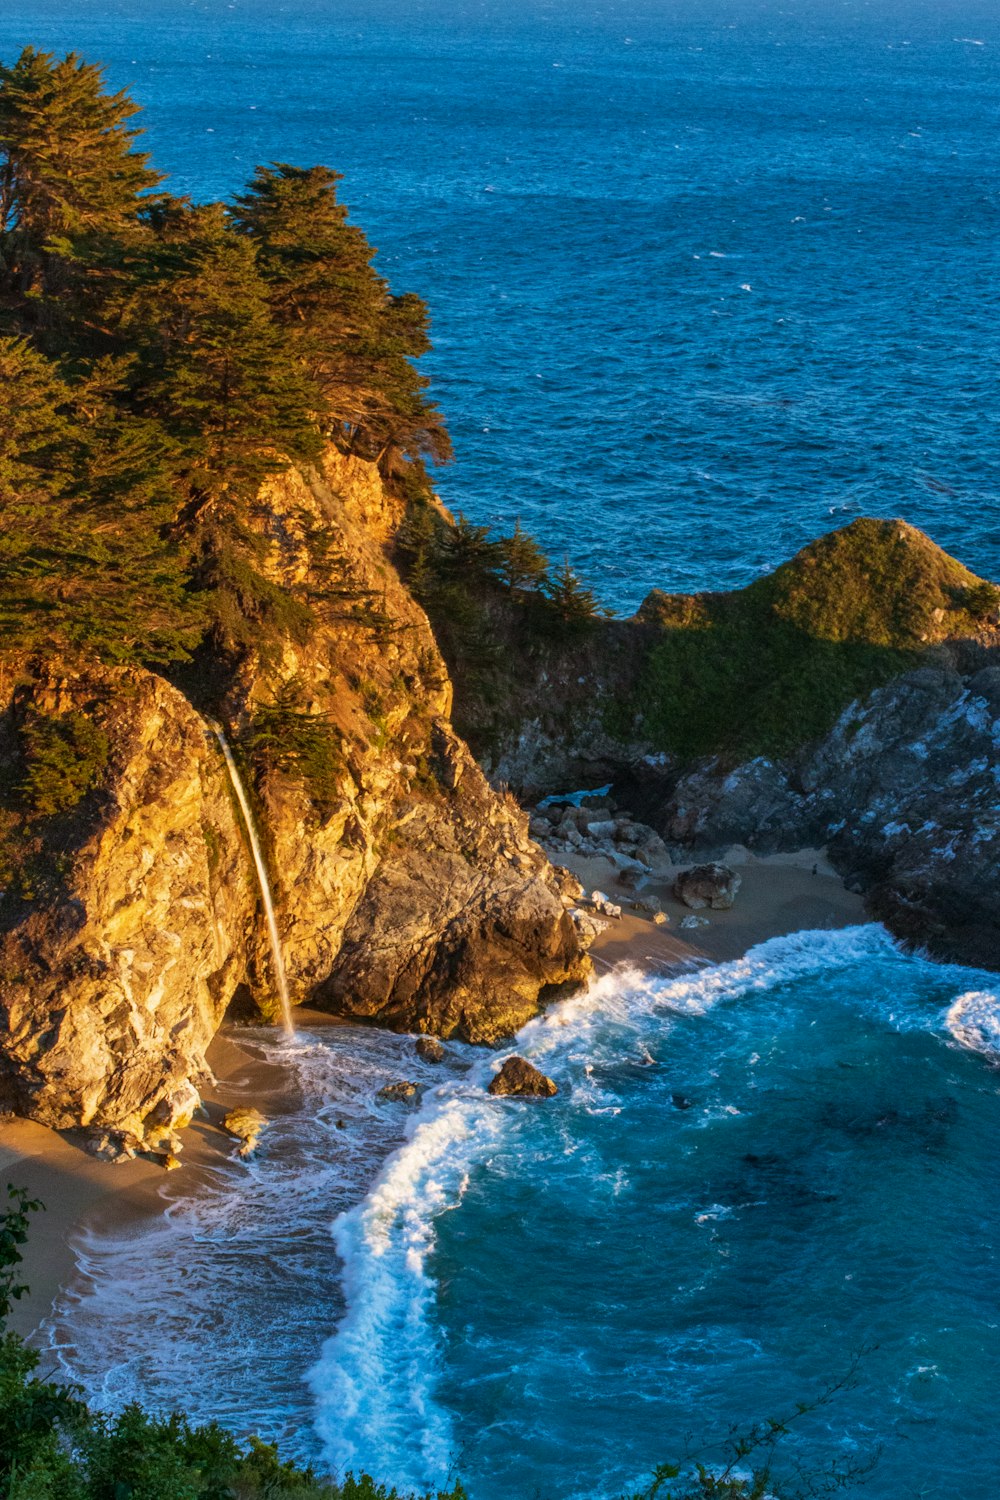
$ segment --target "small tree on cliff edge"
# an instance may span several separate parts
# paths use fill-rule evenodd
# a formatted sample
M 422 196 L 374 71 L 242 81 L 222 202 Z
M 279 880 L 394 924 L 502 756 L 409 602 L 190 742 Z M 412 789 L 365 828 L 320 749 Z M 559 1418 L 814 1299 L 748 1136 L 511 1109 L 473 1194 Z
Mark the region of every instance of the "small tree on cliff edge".
M 549 577 L 545 590 L 546 597 L 550 606 L 564 626 L 571 629 L 583 627 L 597 618 L 599 612 L 596 599 L 592 591 L 586 587 L 566 558 L 562 566 Z

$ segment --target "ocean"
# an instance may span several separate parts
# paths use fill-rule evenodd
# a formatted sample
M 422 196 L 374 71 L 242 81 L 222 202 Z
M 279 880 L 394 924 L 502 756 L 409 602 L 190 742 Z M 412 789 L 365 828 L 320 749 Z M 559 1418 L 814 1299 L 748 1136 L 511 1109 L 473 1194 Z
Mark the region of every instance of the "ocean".
M 678 975 L 618 972 L 528 1027 L 515 1042 L 557 1078 L 561 1094 L 546 1105 L 487 1099 L 491 1056 L 454 1046 L 444 1071 L 414 1061 L 411 1041 L 348 1027 L 303 1034 L 281 1050 L 302 1084 L 252 1163 L 219 1165 L 197 1192 L 121 1240 L 94 1233 L 80 1247 L 81 1281 L 47 1327 L 58 1361 L 100 1402 L 142 1401 L 257 1429 L 323 1467 L 369 1467 L 394 1484 L 425 1489 L 461 1474 L 473 1499 L 611 1497 L 689 1450 L 716 1462 L 728 1429 L 818 1401 L 782 1443 L 788 1465 L 880 1459 L 865 1492 L 875 1500 L 992 1500 L 997 1469 L 991 1440 L 1000 1375 L 996 1174 L 1000 1015 L 996 976 L 929 964 L 872 927 L 769 942 L 740 963 Z M 1000 15 L 993 0 L 507 0 L 7 0 L 0 14 L 0 57 L 10 62 L 24 44 L 96 58 L 145 106 L 146 143 L 178 192 L 231 195 L 263 160 L 331 164 L 394 289 L 419 291 L 431 306 L 435 350 L 425 363 L 455 439 L 457 462 L 437 475 L 443 499 L 478 522 L 532 529 L 557 561 L 567 555 L 611 608 L 631 611 L 648 590 L 740 587 L 819 534 L 862 514 L 904 517 L 985 576 L 1000 578 L 996 432 Z M 406 1075 L 427 1088 L 418 1114 L 375 1101 L 378 1086 Z
M 418 290 L 430 304 L 436 350 L 426 363 L 455 439 L 458 461 L 438 476 L 443 498 L 475 520 L 510 527 L 518 515 L 558 562 L 567 555 L 610 607 L 629 612 L 652 586 L 681 590 L 741 586 L 821 533 L 860 515 L 902 516 L 988 578 L 1000 577 L 995 389 L 1000 341 L 994 307 L 1000 252 L 996 135 L 1000 89 L 1000 12 L 990 0 L 316 0 L 8 0 L 0 10 L 0 58 L 11 60 L 25 43 L 105 61 L 112 84 L 129 87 L 145 108 L 146 143 L 175 189 L 202 198 L 236 192 L 260 161 L 323 162 L 343 172 L 342 195 L 379 250 L 378 265 L 396 290 Z
M 79 1247 L 82 1279 L 46 1329 L 64 1371 L 113 1409 L 131 1399 L 260 1432 L 324 1471 L 364 1470 L 420 1494 L 461 1475 L 472 1500 L 544 1494 L 558 1500 L 631 1494 L 657 1465 L 695 1451 L 714 1464 L 728 1432 L 814 1404 L 777 1448 L 776 1475 L 878 1461 L 863 1492 L 874 1500 L 993 1500 L 997 1472 L 992 1435 L 1000 1367 L 995 1149 L 1000 1091 L 1000 991 L 994 976 L 905 955 L 877 925 L 771 939 L 738 961 L 677 975 L 617 970 L 524 1028 L 511 1045 L 555 1077 L 561 1092 L 550 1102 L 492 1099 L 484 1091 L 498 1057 L 453 1043 L 443 1068 L 415 1059 L 412 1040 L 349 1026 L 304 1033 L 280 1050 L 299 1075 L 302 1097 L 274 1121 L 255 1160 L 218 1166 L 199 1192 L 122 1236 L 94 1233 Z M 426 1089 L 419 1112 L 375 1099 L 378 1087 L 405 1076 Z

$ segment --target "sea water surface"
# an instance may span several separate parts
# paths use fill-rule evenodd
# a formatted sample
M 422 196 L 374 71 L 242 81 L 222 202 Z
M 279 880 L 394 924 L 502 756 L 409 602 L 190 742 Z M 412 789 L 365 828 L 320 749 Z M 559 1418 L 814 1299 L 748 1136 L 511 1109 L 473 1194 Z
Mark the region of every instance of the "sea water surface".
M 986 576 L 1000 577 L 996 403 L 998 359 L 1000 12 L 994 0 L 107 0 L 6 0 L 0 11 L 0 57 L 10 61 L 26 43 L 104 60 L 115 86 L 128 85 L 145 108 L 146 143 L 176 189 L 200 197 L 233 194 L 261 161 L 324 162 L 343 172 L 342 195 L 379 249 L 378 264 L 397 290 L 418 290 L 430 303 L 436 348 L 427 365 L 455 438 L 458 462 L 438 477 L 443 498 L 475 519 L 510 527 L 518 514 L 558 560 L 568 554 L 610 606 L 632 609 L 649 588 L 724 588 L 745 583 L 822 532 L 862 514 L 904 517 Z
M 94 1237 L 82 1248 L 87 1280 L 49 1326 L 64 1369 L 112 1407 L 131 1397 L 260 1430 L 327 1470 L 369 1469 L 401 1487 L 425 1490 L 461 1474 L 472 1498 L 614 1496 L 664 1462 L 694 1449 L 715 1463 L 729 1426 L 793 1413 L 857 1366 L 852 1384 L 793 1427 L 782 1463 L 815 1472 L 836 1459 L 861 1465 L 883 1449 L 865 1492 L 875 1500 L 993 1500 L 997 1472 L 992 1435 L 1000 1370 L 996 1156 L 1000 1115 L 1000 997 L 996 977 L 903 954 L 879 926 L 773 939 L 739 961 L 677 975 L 616 970 L 525 1028 L 513 1044 L 558 1080 L 552 1101 L 495 1100 L 484 1091 L 498 1058 L 456 1045 L 442 1069 L 415 1060 L 411 1040 L 345 1027 L 304 1035 L 287 1052 L 302 1080 L 301 1106 L 275 1123 L 254 1163 L 219 1169 L 211 1186 L 125 1240 Z M 380 1083 L 418 1077 L 427 1089 L 419 1113 L 373 1100 Z

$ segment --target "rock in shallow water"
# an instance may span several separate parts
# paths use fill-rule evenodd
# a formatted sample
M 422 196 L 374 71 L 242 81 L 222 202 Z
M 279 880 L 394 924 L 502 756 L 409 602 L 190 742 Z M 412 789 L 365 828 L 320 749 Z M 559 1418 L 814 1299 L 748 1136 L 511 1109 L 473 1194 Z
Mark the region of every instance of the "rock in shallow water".
M 690 908 L 697 910 L 707 907 L 714 910 L 731 909 L 741 885 L 741 877 L 728 866 L 716 863 L 709 863 L 696 866 L 680 874 L 675 880 L 673 889 L 675 897 Z
M 417 1101 L 420 1091 L 419 1084 L 406 1080 L 383 1086 L 376 1095 L 377 1100 L 381 1102 L 397 1102 L 408 1103 Z
M 418 1038 L 415 1049 L 418 1056 L 425 1061 L 436 1064 L 443 1062 L 445 1057 L 444 1047 L 437 1037 L 426 1035 Z
M 224 1128 L 241 1141 L 239 1153 L 240 1157 L 248 1157 L 256 1150 L 260 1135 L 267 1123 L 266 1119 L 256 1108 L 235 1108 L 227 1113 L 223 1121 Z
M 550 1097 L 558 1093 L 558 1087 L 553 1080 L 520 1056 L 512 1056 L 506 1060 L 488 1087 L 488 1092 L 495 1096 L 513 1095 L 539 1097 Z

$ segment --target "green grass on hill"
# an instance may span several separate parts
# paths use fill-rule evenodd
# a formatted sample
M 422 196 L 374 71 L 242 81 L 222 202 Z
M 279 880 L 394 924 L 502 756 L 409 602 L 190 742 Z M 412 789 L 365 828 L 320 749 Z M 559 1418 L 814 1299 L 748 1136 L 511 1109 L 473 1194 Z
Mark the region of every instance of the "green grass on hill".
M 917 530 L 901 522 L 861 519 L 816 541 L 771 574 L 732 594 L 669 595 L 654 591 L 642 605 L 638 617 L 657 631 L 627 715 L 638 731 L 679 756 L 783 754 L 828 731 L 848 703 L 916 664 L 927 649 L 950 639 L 973 636 L 987 628 L 1000 600 L 1000 590 L 968 571 Z

